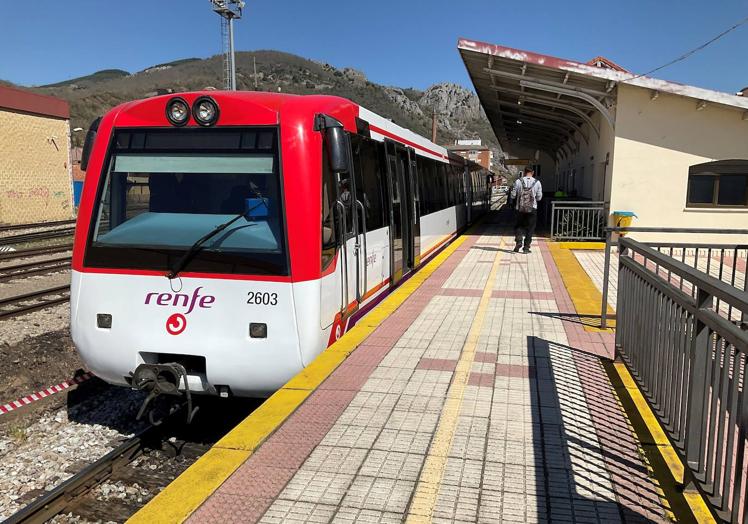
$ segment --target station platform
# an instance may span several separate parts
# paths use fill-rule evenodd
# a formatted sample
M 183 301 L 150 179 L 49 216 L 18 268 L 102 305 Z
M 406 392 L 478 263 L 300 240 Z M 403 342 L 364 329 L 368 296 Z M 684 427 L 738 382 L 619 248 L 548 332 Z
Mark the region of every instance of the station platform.
M 531 255 L 512 253 L 513 239 L 499 215 L 493 214 L 453 242 L 306 369 L 284 387 L 132 518 L 132 522 L 248 523 L 295 522 L 669 522 L 675 519 L 666 486 L 656 479 L 647 446 L 623 406 L 624 389 L 611 374 L 615 335 L 587 324 L 577 310 L 593 282 L 580 265 L 563 275 L 569 255 L 542 238 L 535 242 Z

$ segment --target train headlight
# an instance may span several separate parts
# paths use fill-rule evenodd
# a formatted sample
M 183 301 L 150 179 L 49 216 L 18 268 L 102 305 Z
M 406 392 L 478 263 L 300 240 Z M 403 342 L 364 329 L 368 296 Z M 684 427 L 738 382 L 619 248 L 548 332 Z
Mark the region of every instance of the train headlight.
M 184 126 L 188 122 L 190 111 L 188 103 L 184 99 L 177 97 L 169 100 L 166 106 L 166 115 L 171 124 L 177 126 Z
M 219 110 L 215 101 L 211 97 L 199 97 L 193 104 L 192 111 L 193 116 L 198 123 L 203 126 L 211 126 L 217 121 L 219 114 Z
M 264 323 L 250 323 L 249 332 L 251 338 L 267 338 L 267 325 Z
M 112 314 L 97 314 L 97 327 L 104 329 L 111 329 L 112 325 Z

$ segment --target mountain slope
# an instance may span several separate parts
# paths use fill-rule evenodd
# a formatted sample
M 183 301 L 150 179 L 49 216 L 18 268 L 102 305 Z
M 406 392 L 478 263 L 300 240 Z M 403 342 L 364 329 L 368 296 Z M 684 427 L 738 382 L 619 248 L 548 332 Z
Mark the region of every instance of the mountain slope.
M 351 68 L 341 69 L 294 55 L 270 50 L 252 52 L 240 52 L 236 55 L 237 89 L 248 90 L 279 91 L 298 94 L 332 94 L 350 99 L 387 118 L 424 136 L 430 136 L 432 113 L 436 110 L 438 125 L 438 143 L 449 144 L 456 138 L 481 138 L 497 152 L 499 146 L 481 109 L 476 95 L 463 87 L 450 83 L 437 84 L 424 91 L 407 88 L 390 87 L 370 82 L 364 74 Z M 119 70 L 105 70 L 91 75 L 36 88 L 35 91 L 64 98 L 71 103 L 71 126 L 87 128 L 91 120 L 124 101 L 152 96 L 157 93 L 176 92 L 221 86 L 222 56 L 216 56 L 206 59 L 187 59 L 156 65 L 134 74 Z M 78 145 L 83 138 L 76 133 L 75 140 Z M 257 75 L 253 75 L 255 63 Z

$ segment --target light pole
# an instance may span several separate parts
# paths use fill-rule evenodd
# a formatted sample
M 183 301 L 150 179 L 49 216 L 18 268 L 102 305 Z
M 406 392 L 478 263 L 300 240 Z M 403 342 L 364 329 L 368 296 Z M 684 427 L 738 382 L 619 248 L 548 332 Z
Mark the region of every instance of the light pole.
M 213 11 L 221 16 L 221 24 L 222 42 L 224 58 L 224 85 L 227 90 L 236 90 L 236 75 L 233 24 L 233 20 L 241 18 L 245 2 L 242 0 L 210 0 L 213 7 Z

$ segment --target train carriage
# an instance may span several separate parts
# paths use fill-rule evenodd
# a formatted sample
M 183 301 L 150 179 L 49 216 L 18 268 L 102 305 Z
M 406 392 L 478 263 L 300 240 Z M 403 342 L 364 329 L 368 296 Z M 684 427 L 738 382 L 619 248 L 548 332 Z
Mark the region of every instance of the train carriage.
M 270 93 L 208 91 L 152 98 L 119 105 L 90 127 L 82 160 L 87 175 L 79 211 L 72 265 L 71 330 L 77 350 L 94 374 L 111 383 L 160 392 L 185 390 L 218 395 L 265 396 L 280 387 L 346 331 L 362 315 L 488 207 L 487 173 L 458 156 L 350 101 L 333 96 L 300 96 Z

